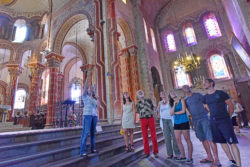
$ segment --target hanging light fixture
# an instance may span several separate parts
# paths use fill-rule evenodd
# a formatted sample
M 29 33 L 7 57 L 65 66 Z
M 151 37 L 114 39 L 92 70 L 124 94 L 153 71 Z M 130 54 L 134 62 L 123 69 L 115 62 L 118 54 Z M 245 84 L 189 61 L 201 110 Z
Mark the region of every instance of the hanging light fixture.
M 201 61 L 202 60 L 200 56 L 198 56 L 195 54 L 191 52 L 189 55 L 186 51 L 182 57 L 179 53 L 179 57 L 178 55 L 177 58 L 174 62 L 174 68 L 176 72 L 180 70 L 182 70 L 186 72 L 189 72 L 195 70 L 200 69 Z

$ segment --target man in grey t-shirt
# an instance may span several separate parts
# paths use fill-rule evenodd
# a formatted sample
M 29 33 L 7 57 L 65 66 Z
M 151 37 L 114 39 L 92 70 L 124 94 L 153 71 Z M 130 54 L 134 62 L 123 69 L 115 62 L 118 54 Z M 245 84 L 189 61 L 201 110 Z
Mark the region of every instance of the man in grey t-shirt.
M 213 138 L 212 137 L 211 128 L 207 110 L 204 107 L 204 99 L 202 94 L 198 93 L 192 93 L 191 89 L 188 85 L 184 85 L 182 89 L 186 96 L 185 101 L 186 106 L 190 114 L 191 114 L 194 125 L 195 132 L 197 137 L 202 143 L 205 150 L 207 154 L 207 158 L 201 160 L 200 162 L 203 163 L 208 163 L 219 164 L 218 153 L 216 144 L 212 142 Z M 214 159 L 211 153 L 210 147 L 211 147 L 214 155 Z

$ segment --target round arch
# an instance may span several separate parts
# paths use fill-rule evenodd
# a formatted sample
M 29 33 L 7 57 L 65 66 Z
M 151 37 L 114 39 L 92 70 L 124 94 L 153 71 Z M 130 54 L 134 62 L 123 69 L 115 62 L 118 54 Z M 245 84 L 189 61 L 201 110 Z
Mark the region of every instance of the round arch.
M 83 64 L 87 64 L 87 58 L 85 53 L 81 46 L 80 46 L 77 44 L 73 42 L 65 42 L 62 48 L 63 50 L 64 46 L 69 45 L 77 49 L 79 52 L 81 56 L 81 61 L 82 59 Z
M 120 17 L 118 17 L 117 20 L 117 22 L 121 28 L 125 36 L 126 46 L 128 47 L 134 45 L 135 45 L 133 33 L 132 34 L 131 28 L 128 23 L 127 21 Z
M 89 23 L 92 23 L 91 22 L 88 16 L 88 15 L 80 13 L 81 14 L 77 13 L 79 14 L 76 14 L 68 18 L 60 28 L 58 32 L 56 34 L 53 44 L 53 51 L 56 53 L 60 54 L 62 50 L 63 46 L 63 44 L 65 37 L 70 29 L 77 23 L 82 20 L 88 19 Z M 92 24 L 90 24 L 88 24 L 90 25 Z

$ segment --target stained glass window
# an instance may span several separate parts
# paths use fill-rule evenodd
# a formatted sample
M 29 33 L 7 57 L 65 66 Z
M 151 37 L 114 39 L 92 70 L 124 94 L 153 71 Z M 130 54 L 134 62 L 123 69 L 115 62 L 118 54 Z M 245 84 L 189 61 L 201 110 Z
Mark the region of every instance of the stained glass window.
M 27 97 L 26 91 L 24 89 L 20 89 L 16 91 L 15 101 L 14 108 L 15 109 L 24 109 L 25 107 L 26 95 Z
M 197 44 L 195 33 L 193 28 L 191 24 L 190 23 L 186 24 L 183 28 L 183 33 L 187 44 L 189 45 L 193 45 Z
M 221 55 L 215 54 L 214 56 L 213 54 L 210 58 L 210 61 L 213 74 L 214 78 L 219 79 L 223 78 L 227 78 L 229 77 L 229 73 L 223 57 Z
M 20 19 L 16 21 L 14 25 L 15 33 L 15 37 L 13 42 L 23 42 L 25 40 L 27 33 L 27 28 L 25 20 L 21 19 Z
M 156 52 L 157 51 L 156 42 L 155 36 L 154 32 L 152 28 L 150 28 L 151 36 L 153 48 Z
M 79 98 L 81 95 L 81 85 L 77 84 L 78 83 L 73 83 L 71 89 L 71 99 L 74 101 L 76 101 L 76 103 L 79 103 L 80 99 Z
M 206 31 L 209 38 L 214 38 L 219 37 L 221 36 L 221 32 L 216 18 L 214 14 L 212 13 L 207 14 L 206 16 L 204 16 L 203 20 Z
M 176 51 L 176 46 L 174 36 L 172 32 L 168 32 L 170 33 L 166 33 L 164 37 L 164 41 L 167 52 L 172 52 Z
M 191 83 L 189 75 L 187 73 L 186 74 L 184 70 L 181 70 L 184 68 L 178 68 L 180 69 L 176 71 L 175 74 L 176 86 L 177 88 L 181 88 L 182 86 L 187 85 L 191 86 Z

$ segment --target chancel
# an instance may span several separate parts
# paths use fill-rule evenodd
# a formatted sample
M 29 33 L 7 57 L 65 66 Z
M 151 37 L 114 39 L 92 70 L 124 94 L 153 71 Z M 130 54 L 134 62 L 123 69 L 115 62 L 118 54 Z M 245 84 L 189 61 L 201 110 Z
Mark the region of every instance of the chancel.
M 250 132 L 249 128 L 250 110 L 250 22 L 249 18 L 250 8 L 250 0 L 53 0 L 0 0 L 0 166 L 149 166 L 183 166 L 192 164 L 196 166 L 249 166 Z M 207 120 L 200 123 L 194 113 L 201 113 Z

